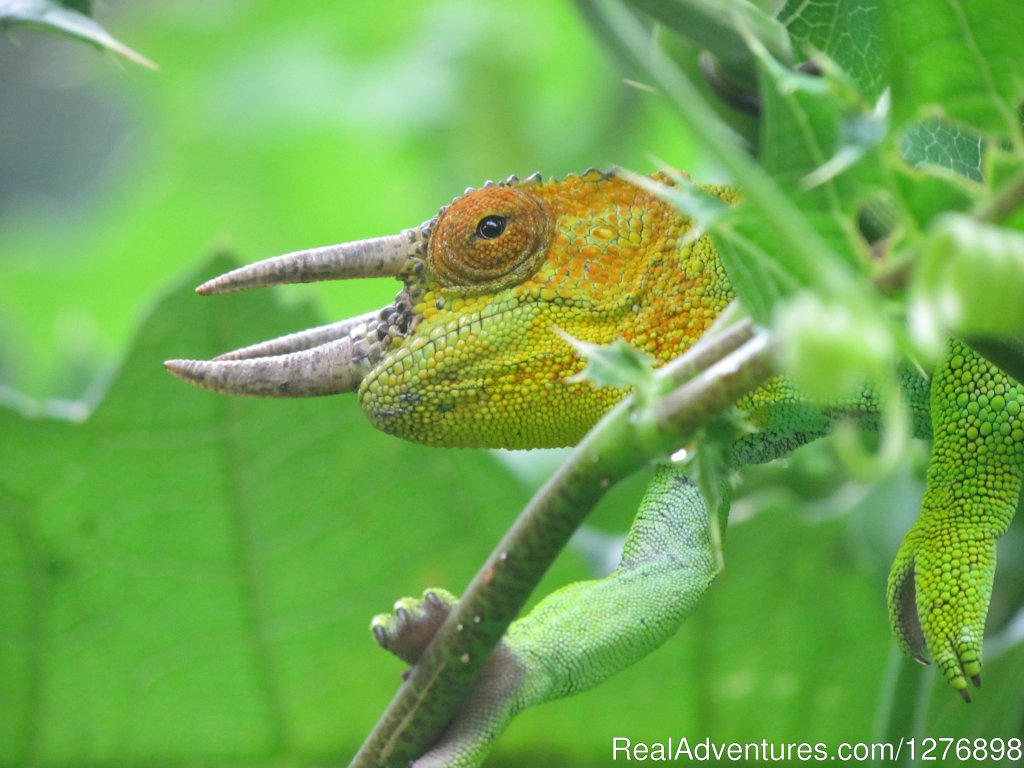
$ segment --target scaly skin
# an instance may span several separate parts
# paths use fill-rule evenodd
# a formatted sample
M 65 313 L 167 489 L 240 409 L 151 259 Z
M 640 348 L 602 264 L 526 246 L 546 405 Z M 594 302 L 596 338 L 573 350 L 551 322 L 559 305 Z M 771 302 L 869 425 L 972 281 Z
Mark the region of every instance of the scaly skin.
M 603 579 L 572 584 L 549 595 L 525 618 L 513 623 L 485 667 L 483 673 L 438 744 L 413 764 L 417 768 L 478 765 L 508 722 L 526 707 L 587 690 L 661 646 L 690 614 L 718 571 L 710 539 L 711 521 L 700 494 L 676 466 L 658 466 L 625 542 L 621 563 L 613 573 Z M 402 599 L 395 613 L 377 616 L 372 624 L 379 643 L 412 664 L 417 660 L 455 599 L 443 590 L 428 590 L 422 600 Z
M 684 352 L 733 297 L 731 288 L 709 238 L 682 245 L 691 222 L 664 202 L 618 178 L 592 173 L 560 182 L 474 191 L 444 210 L 429 240 L 427 257 L 407 281 L 418 298 L 412 313 L 421 318 L 410 337 L 387 354 L 360 386 L 360 403 L 374 425 L 414 441 L 451 446 L 540 447 L 573 444 L 624 393 L 567 381 L 583 364 L 554 329 L 597 344 L 624 338 L 662 363 Z M 901 646 L 921 659 L 926 647 L 949 683 L 965 697 L 968 677 L 978 682 L 984 621 L 994 572 L 994 545 L 1014 513 L 1022 473 L 1021 388 L 963 346 L 954 342 L 929 406 L 927 382 L 908 372 L 903 386 L 921 436 L 937 435 L 923 512 L 898 554 L 889 587 L 891 621 Z M 470 765 L 511 716 L 523 706 L 586 688 L 646 654 L 672 633 L 650 630 L 651 602 L 691 604 L 713 574 L 704 569 L 693 587 L 684 568 L 673 575 L 688 598 L 650 581 L 635 589 L 624 577 L 621 571 L 604 581 L 572 586 L 554 595 L 513 626 L 496 657 L 517 671 L 491 678 L 520 680 L 513 693 L 492 693 L 482 682 L 470 707 L 481 711 L 480 698 L 492 703 L 493 715 L 485 724 L 467 728 L 464 714 L 433 754 L 467 755 L 458 765 Z M 856 416 L 869 429 L 877 426 L 877 404 L 870 392 L 826 408 L 808 402 L 785 380 L 775 380 L 739 404 L 760 432 L 742 439 L 734 450 L 735 464 L 769 460 L 827 432 L 837 416 Z M 615 648 L 616 665 L 594 664 L 598 651 L 577 648 L 574 662 L 525 648 L 558 648 L 581 624 L 581 614 L 594 646 Z M 474 239 L 471 234 L 487 215 L 506 215 L 511 244 Z M 702 503 L 675 505 L 674 535 L 704 524 Z M 616 618 L 649 627 L 630 636 L 609 628 Z M 723 187 L 704 190 L 732 203 L 735 194 Z M 688 611 L 678 611 L 665 621 L 674 629 Z M 504 276 L 480 276 L 483 263 Z M 631 541 L 644 539 L 644 531 L 633 531 Z M 646 499 L 639 520 L 652 508 Z
M 596 344 L 622 338 L 662 363 L 676 357 L 698 338 L 734 296 L 708 236 L 688 245 L 681 242 L 691 223 L 669 204 L 618 177 L 592 172 L 562 181 L 485 188 L 461 198 L 443 211 L 430 234 L 426 258 L 411 265 L 405 275 L 416 325 L 409 339 L 399 339 L 360 385 L 360 405 L 376 427 L 409 440 L 445 446 L 535 448 L 573 445 L 625 393 L 619 389 L 596 389 L 587 382 L 567 383 L 584 365 L 572 347 L 554 329 Z M 474 236 L 480 220 L 493 215 L 508 217 L 506 231 L 491 241 Z M 736 194 L 728 188 L 706 187 L 706 191 L 732 202 Z
M 626 392 L 570 380 L 584 365 L 560 332 L 594 344 L 623 338 L 661 364 L 681 354 L 703 333 L 734 296 L 710 238 L 687 239 L 692 223 L 666 202 L 616 176 L 592 171 L 560 181 L 512 181 L 467 193 L 409 236 L 415 249 L 400 272 L 406 288 L 390 308 L 352 333 L 360 405 L 376 427 L 405 439 L 441 446 L 532 448 L 575 444 Z M 1024 388 L 953 340 L 931 386 L 908 365 L 900 377 L 918 436 L 935 438 L 922 513 L 902 544 L 891 573 L 888 595 L 892 625 L 900 646 L 920 659 L 929 653 L 950 685 L 966 698 L 968 681 L 980 682 L 982 636 L 995 565 L 994 546 L 1014 514 L 1024 470 Z M 478 766 L 501 729 L 523 707 L 589 688 L 652 651 L 673 633 L 714 577 L 706 504 L 677 468 L 662 466 L 642 503 L 619 568 L 606 579 L 570 585 L 543 600 L 533 612 L 514 623 L 441 740 L 416 766 Z M 739 439 L 731 451 L 734 466 L 771 460 L 825 434 L 837 418 L 855 416 L 867 430 L 878 427 L 877 399 L 867 391 L 825 406 L 807 401 L 787 380 L 774 379 L 737 405 L 759 431 Z M 377 641 L 414 664 L 455 599 L 435 589 L 425 599 L 400 601 L 396 613 L 373 620 Z M 233 368 L 220 377 L 184 365 L 178 373 L 207 386 L 232 390 Z M 738 197 L 729 187 L 703 187 L 704 192 L 731 203 Z
M 1024 388 L 955 339 L 936 373 L 930 390 L 934 440 L 921 516 L 904 538 L 893 566 L 888 587 L 890 617 L 898 642 L 905 651 L 922 660 L 926 646 L 946 680 L 967 699 L 968 678 L 980 686 L 982 636 L 995 572 L 995 541 L 1004 534 L 1015 512 L 1021 487 L 1024 452 Z

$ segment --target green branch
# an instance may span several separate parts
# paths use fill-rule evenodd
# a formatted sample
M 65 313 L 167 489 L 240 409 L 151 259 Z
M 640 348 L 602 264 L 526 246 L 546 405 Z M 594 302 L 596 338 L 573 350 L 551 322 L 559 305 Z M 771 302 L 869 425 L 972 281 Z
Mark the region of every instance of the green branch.
M 614 484 L 688 440 L 694 431 L 757 387 L 772 373 L 768 336 L 755 331 L 747 319 L 695 345 L 691 350 L 655 373 L 659 382 L 682 384 L 653 399 L 639 415 L 632 395 L 619 404 L 589 433 L 554 476 L 540 489 L 473 579 L 470 586 L 409 675 L 350 764 L 354 768 L 404 765 L 433 746 L 486 662 L 489 655 L 553 561 L 596 503 Z

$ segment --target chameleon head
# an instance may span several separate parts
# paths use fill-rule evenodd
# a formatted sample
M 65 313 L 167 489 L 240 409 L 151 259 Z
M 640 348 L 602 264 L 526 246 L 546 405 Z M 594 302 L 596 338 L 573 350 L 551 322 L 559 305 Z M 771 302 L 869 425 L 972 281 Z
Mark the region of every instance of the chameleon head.
M 409 440 L 455 446 L 523 448 L 573 444 L 625 392 L 570 380 L 584 366 L 563 334 L 599 344 L 623 337 L 661 361 L 671 358 L 695 340 L 730 297 L 709 289 L 722 278 L 709 244 L 676 242 L 689 222 L 664 202 L 615 175 L 592 172 L 544 183 L 538 176 L 470 190 L 421 226 L 398 235 L 288 254 L 237 269 L 199 286 L 198 293 L 210 294 L 284 283 L 360 277 L 398 277 L 405 285 L 390 305 L 371 313 L 230 352 L 210 361 L 173 360 L 165 363 L 172 373 L 194 384 L 217 391 L 258 396 L 306 396 L 358 391 L 361 408 L 376 427 Z M 679 313 L 684 301 L 700 311 Z

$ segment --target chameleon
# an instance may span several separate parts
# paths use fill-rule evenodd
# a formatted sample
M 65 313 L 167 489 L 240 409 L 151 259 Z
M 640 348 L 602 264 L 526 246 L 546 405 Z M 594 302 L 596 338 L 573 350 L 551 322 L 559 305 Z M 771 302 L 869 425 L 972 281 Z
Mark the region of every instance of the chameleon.
M 578 376 L 585 363 L 567 337 L 602 345 L 621 339 L 663 365 L 692 347 L 736 296 L 712 238 L 660 195 L 620 173 L 591 170 L 559 179 L 515 178 L 469 190 L 418 227 L 393 235 L 285 254 L 233 270 L 196 288 L 203 295 L 263 286 L 330 279 L 394 277 L 403 283 L 393 302 L 380 310 L 236 350 L 210 360 L 170 360 L 165 365 L 174 375 L 206 389 L 240 395 L 298 397 L 356 392 L 361 409 L 375 427 L 400 438 L 436 446 L 523 449 L 573 445 L 629 391 L 621 387 L 598 387 Z M 921 512 L 897 551 L 887 587 L 889 615 L 897 645 L 924 664 L 929 656 L 948 684 L 968 702 L 970 685 L 980 686 L 984 626 L 995 570 L 995 545 L 1015 513 L 1024 473 L 1024 387 L 956 339 L 949 339 L 945 355 L 928 375 L 910 363 L 900 368 L 900 383 L 916 436 L 933 441 Z M 662 645 L 686 619 L 717 573 L 708 505 L 683 466 L 660 462 L 629 531 L 618 567 L 608 577 L 567 585 L 548 596 L 510 628 L 438 743 L 413 765 L 478 766 L 507 722 L 526 707 L 588 689 Z M 829 404 L 809 400 L 785 376 L 777 375 L 736 405 L 751 426 L 728 450 L 732 467 L 770 461 L 828 433 L 838 419 L 855 417 L 867 431 L 880 428 L 879 400 L 868 387 Z M 393 612 L 375 617 L 371 627 L 379 644 L 413 665 L 457 600 L 450 592 L 431 588 L 420 598 L 402 598 Z M 740 204 L 740 193 L 731 186 L 697 185 L 703 193 L 729 204 Z M 673 184 L 660 172 L 654 181 Z

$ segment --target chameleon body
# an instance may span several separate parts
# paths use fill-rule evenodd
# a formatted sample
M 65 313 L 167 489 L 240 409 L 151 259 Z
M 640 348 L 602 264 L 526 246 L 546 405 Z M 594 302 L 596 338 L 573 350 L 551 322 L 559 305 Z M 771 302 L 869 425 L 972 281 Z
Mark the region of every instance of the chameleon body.
M 616 175 L 592 172 L 545 183 L 537 176 L 469 191 L 420 227 L 394 237 L 290 255 L 243 268 L 199 287 L 209 293 L 265 284 L 378 274 L 397 275 L 405 284 L 394 303 L 377 313 L 237 351 L 212 362 L 170 361 L 171 372 L 204 387 L 243 394 L 284 395 L 357 391 L 361 407 L 376 427 L 402 438 L 440 446 L 527 448 L 573 445 L 626 391 L 575 380 L 584 365 L 565 335 L 598 344 L 624 339 L 662 364 L 688 350 L 734 297 L 728 278 L 709 236 L 687 237 L 694 224 L 664 200 Z M 888 601 L 894 633 L 903 650 L 922 660 L 930 655 L 949 684 L 966 698 L 969 682 L 980 684 L 982 635 L 995 566 L 995 543 L 1014 515 L 1024 470 L 1024 388 L 957 340 L 950 340 L 947 354 L 929 381 L 908 364 L 901 376 L 916 435 L 933 438 L 932 460 L 920 516 L 900 547 L 889 580 Z M 707 505 L 679 466 L 660 465 L 627 537 L 621 563 L 607 578 L 573 584 L 557 591 L 513 624 L 440 742 L 415 765 L 478 765 L 506 723 L 524 707 L 587 689 L 647 654 L 673 634 L 716 575 Z M 877 401 L 869 390 L 827 405 L 810 402 L 786 379 L 776 377 L 737 405 L 757 431 L 737 439 L 730 456 L 734 466 L 774 459 L 825 433 L 838 417 L 856 417 L 867 430 L 879 425 Z M 375 617 L 372 627 L 379 643 L 414 664 L 456 599 L 442 590 L 429 590 L 422 599 L 403 599 L 394 613 Z M 728 187 L 702 187 L 704 192 L 733 204 L 738 196 Z

